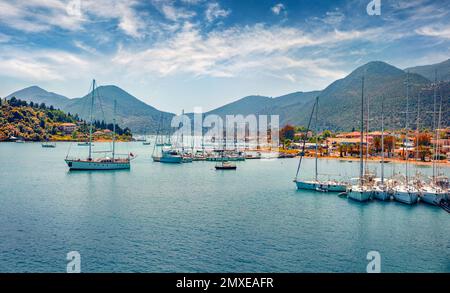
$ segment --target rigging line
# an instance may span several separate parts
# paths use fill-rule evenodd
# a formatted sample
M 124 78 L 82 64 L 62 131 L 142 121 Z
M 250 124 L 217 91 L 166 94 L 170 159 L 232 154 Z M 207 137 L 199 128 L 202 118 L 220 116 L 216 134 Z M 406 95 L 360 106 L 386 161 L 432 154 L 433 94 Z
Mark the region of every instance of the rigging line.
M 102 115 L 103 120 L 106 126 L 107 126 L 106 118 L 102 103 L 100 92 L 98 87 L 97 85 L 96 91 L 97 95 L 97 99 L 99 102 L 99 104 Z M 109 144 L 110 149 L 112 149 L 112 145 L 110 141 Z
M 303 157 L 305 153 L 305 149 L 306 141 L 310 127 L 313 116 L 317 102 L 318 102 L 319 97 L 316 97 L 316 100 L 313 106 L 309 119 L 305 135 L 303 139 L 303 143 L 301 157 L 300 155 L 299 163 L 297 169 L 295 180 L 299 179 L 298 178 L 298 175 L 302 161 Z

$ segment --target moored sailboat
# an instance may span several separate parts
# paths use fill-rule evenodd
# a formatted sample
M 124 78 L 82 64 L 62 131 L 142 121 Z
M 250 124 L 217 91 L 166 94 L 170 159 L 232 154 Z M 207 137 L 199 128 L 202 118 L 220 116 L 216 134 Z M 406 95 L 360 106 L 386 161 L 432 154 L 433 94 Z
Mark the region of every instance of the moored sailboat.
M 372 190 L 367 186 L 365 178 L 364 169 L 363 147 L 364 129 L 364 77 L 362 77 L 362 83 L 361 104 L 361 108 L 360 143 L 360 165 L 358 183 L 353 185 L 348 189 L 347 194 L 348 198 L 359 202 L 363 202 L 367 201 L 371 198 Z
M 409 99 L 409 73 L 407 73 L 406 88 L 406 101 L 405 124 L 405 137 L 403 141 L 403 150 L 405 157 L 406 162 L 405 163 L 405 181 L 401 184 L 394 187 L 393 192 L 394 199 L 399 202 L 412 205 L 418 202 L 419 195 L 419 191 L 416 186 L 412 185 L 409 179 L 409 165 L 408 167 L 409 154 L 407 144 L 408 129 Z
M 381 119 L 381 170 L 381 178 L 380 180 L 376 180 L 374 181 L 373 192 L 373 198 L 384 201 L 389 200 L 390 200 L 391 197 L 388 186 L 385 184 L 384 171 L 385 156 L 384 149 L 384 98 L 382 101 L 381 110 L 382 114 Z
M 128 154 L 124 157 L 118 157 L 115 151 L 115 131 L 116 121 L 115 117 L 116 111 L 116 101 L 114 101 L 114 116 L 113 120 L 112 143 L 112 148 L 111 157 L 94 158 L 92 155 L 93 154 L 92 145 L 93 119 L 93 113 L 94 99 L 96 92 L 95 80 L 93 80 L 92 90 L 91 97 L 90 118 L 89 133 L 89 140 L 88 144 L 89 150 L 88 156 L 86 159 L 78 158 L 71 158 L 66 156 L 65 160 L 70 170 L 109 170 L 130 169 L 130 161 L 135 157 L 132 154 Z

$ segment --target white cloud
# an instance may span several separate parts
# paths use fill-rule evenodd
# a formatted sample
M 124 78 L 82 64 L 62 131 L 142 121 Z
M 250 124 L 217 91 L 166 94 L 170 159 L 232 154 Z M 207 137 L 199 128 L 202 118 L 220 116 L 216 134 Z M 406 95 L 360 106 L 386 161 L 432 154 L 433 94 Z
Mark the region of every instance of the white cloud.
M 24 51 L 16 48 L 12 50 L 10 47 L 4 47 L 0 52 L 0 71 L 2 75 L 28 80 L 46 81 L 51 80 L 63 80 L 67 78 L 74 77 L 87 71 L 90 69 L 91 64 L 87 61 L 77 55 L 57 50 L 48 50 Z
M 205 16 L 208 21 L 211 22 L 218 18 L 224 18 L 228 16 L 231 12 L 232 11 L 224 9 L 219 5 L 220 4 L 215 2 L 213 3 L 209 3 L 205 12 Z
M 326 12 L 326 15 L 324 19 L 323 20 L 324 23 L 335 26 L 339 25 L 345 18 L 345 15 L 341 12 L 338 10 L 333 10 L 335 11 L 330 11 Z
M 450 39 L 450 26 L 444 27 L 446 26 L 433 27 L 435 26 L 427 26 L 416 29 L 415 31 L 417 34 L 425 36 L 441 38 L 446 39 Z
M 342 77 L 342 72 L 334 70 L 330 61 L 326 62 L 308 55 L 301 57 L 295 56 L 297 51 L 304 48 L 322 45 L 331 47 L 340 43 L 369 36 L 371 32 L 350 31 L 346 32 L 336 31 L 323 34 L 319 36 L 305 33 L 299 29 L 284 27 L 267 27 L 263 25 L 248 26 L 243 28 L 235 27 L 219 31 L 214 31 L 206 35 L 202 34 L 199 28 L 187 22 L 181 31 L 177 33 L 171 38 L 146 50 L 138 52 L 130 50 L 121 49 L 113 59 L 113 63 L 120 67 L 127 68 L 132 74 L 141 75 L 149 74 L 163 76 L 175 75 L 184 73 L 196 76 L 231 77 L 240 75 L 250 71 L 282 71 L 287 68 L 308 70 L 314 75 L 322 75 L 329 78 Z
M 17 0 L 8 2 L 0 1 L 0 22 L 4 25 L 11 27 L 18 30 L 30 33 L 45 32 L 55 28 L 59 28 L 70 31 L 78 31 L 82 30 L 84 25 L 93 21 L 92 18 L 108 19 L 106 20 L 116 19 L 118 23 L 118 27 L 126 34 L 135 38 L 139 38 L 143 36 L 142 30 L 145 26 L 145 21 L 139 16 L 134 7 L 138 2 L 134 0 L 129 1 L 125 0 L 84 0 L 80 2 L 80 14 L 76 13 L 70 13 L 71 6 L 75 0 L 47 0 L 43 1 L 37 0 L 29 0 L 25 1 Z
M 283 10 L 286 14 L 285 10 L 285 8 L 284 4 L 280 3 L 277 4 L 271 8 L 272 12 L 277 15 L 279 15 Z

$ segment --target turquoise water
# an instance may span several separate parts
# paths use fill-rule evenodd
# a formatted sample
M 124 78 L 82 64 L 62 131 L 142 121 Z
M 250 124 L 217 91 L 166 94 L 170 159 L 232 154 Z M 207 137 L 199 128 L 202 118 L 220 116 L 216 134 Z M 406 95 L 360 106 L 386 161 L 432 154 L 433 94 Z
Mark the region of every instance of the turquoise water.
M 237 171 L 215 171 L 213 162 L 195 162 L 191 164 L 169 165 L 152 162 L 150 158 L 152 147 L 136 143 L 121 144 L 119 148 L 138 154 L 129 171 L 117 171 L 69 172 L 63 160 L 69 147 L 69 143 L 59 143 L 55 149 L 44 149 L 37 143 L 0 143 L 0 272 L 66 272 L 66 253 L 75 250 L 81 254 L 81 271 L 87 272 L 362 272 L 366 270 L 368 250 L 378 250 L 381 255 L 382 272 L 450 272 L 450 215 L 441 209 L 421 204 L 412 207 L 394 202 L 383 203 L 375 201 L 365 204 L 355 203 L 334 194 L 296 191 L 293 180 L 298 159 L 265 160 L 251 160 L 239 162 Z M 357 176 L 358 163 L 325 160 L 320 162 L 321 173 Z M 307 176 L 312 175 L 313 161 L 305 160 Z M 71 152 L 88 149 L 73 145 Z M 431 172 L 429 167 L 420 167 L 422 172 Z

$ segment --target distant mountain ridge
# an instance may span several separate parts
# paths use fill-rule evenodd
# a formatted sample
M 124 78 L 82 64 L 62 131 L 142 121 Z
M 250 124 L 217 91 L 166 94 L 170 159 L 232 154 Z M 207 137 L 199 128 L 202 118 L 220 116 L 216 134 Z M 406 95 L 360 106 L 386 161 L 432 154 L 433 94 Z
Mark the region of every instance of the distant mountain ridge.
M 104 120 L 111 123 L 113 115 L 113 104 L 115 99 L 117 102 L 117 120 L 118 124 L 124 127 L 129 127 L 134 133 L 152 133 L 156 132 L 161 120 L 161 127 L 169 128 L 171 119 L 175 115 L 167 112 L 160 111 L 153 107 L 148 105 L 117 86 L 111 85 L 97 87 L 100 99 L 95 98 L 93 116 L 95 120 Z M 86 121 L 89 117 L 91 92 L 83 97 L 70 99 L 64 96 L 47 91 L 37 86 L 31 86 L 8 95 L 6 98 L 9 99 L 13 96 L 17 98 L 28 102 L 32 101 L 35 103 L 44 103 L 48 106 L 51 105 L 68 113 L 77 114 Z
M 57 94 L 52 92 L 49 92 L 43 89 L 38 86 L 31 86 L 15 92 L 7 96 L 6 98 L 9 99 L 14 96 L 28 102 L 34 101 L 32 102 L 44 103 L 47 105 L 52 105 L 56 108 L 61 108 L 70 101 L 70 99 L 62 95 Z
M 438 63 L 430 65 L 418 66 L 404 69 L 406 70 L 404 71 L 408 71 L 412 73 L 416 73 L 421 75 L 425 77 L 431 81 L 434 81 L 436 76 L 438 81 L 450 81 L 450 59 L 447 60 L 439 63 Z
M 370 107 L 370 128 L 380 128 L 381 101 L 384 100 L 385 107 L 386 127 L 401 128 L 405 126 L 405 117 L 406 103 L 409 107 L 408 124 L 415 126 L 417 115 L 413 113 L 417 107 L 417 101 L 420 92 L 421 125 L 428 127 L 432 126 L 430 112 L 433 107 L 433 93 L 429 73 L 438 70 L 438 77 L 450 76 L 450 60 L 433 65 L 416 67 L 403 70 L 381 61 L 373 61 L 359 67 L 345 77 L 332 83 L 322 91 L 296 92 L 278 97 L 271 97 L 254 95 L 245 97 L 205 113 L 222 116 L 239 114 L 244 115 L 254 114 L 279 115 L 281 124 L 306 125 L 314 99 L 319 95 L 320 128 L 326 128 L 334 130 L 350 130 L 358 128 L 361 90 L 361 78 L 365 76 L 365 95 Z M 113 109 L 113 100 L 117 100 L 117 118 L 119 124 L 129 128 L 136 133 L 155 133 L 159 126 L 169 130 L 171 118 L 176 114 L 161 111 L 145 103 L 118 87 L 113 85 L 98 87 L 102 99 L 101 108 L 99 102 L 95 104 L 94 118 L 98 120 L 106 119 L 108 123 L 112 117 Z M 61 95 L 48 92 L 36 86 L 33 86 L 16 92 L 10 95 L 24 100 L 48 104 L 73 114 L 77 113 L 86 120 L 88 114 L 90 94 L 80 98 L 70 99 Z M 438 94 L 438 103 L 442 97 L 443 116 L 443 125 L 448 125 L 450 115 L 446 115 L 450 106 L 450 81 L 441 84 Z M 408 78 L 410 83 L 408 104 L 406 100 L 406 89 L 405 82 Z

